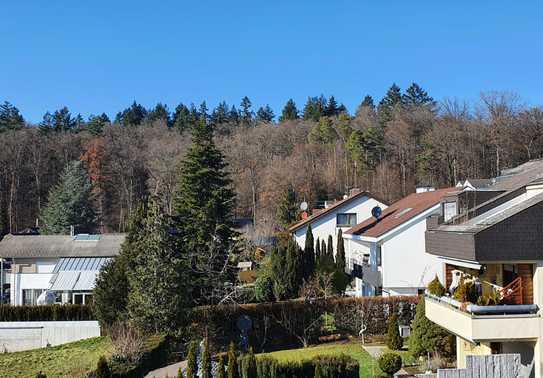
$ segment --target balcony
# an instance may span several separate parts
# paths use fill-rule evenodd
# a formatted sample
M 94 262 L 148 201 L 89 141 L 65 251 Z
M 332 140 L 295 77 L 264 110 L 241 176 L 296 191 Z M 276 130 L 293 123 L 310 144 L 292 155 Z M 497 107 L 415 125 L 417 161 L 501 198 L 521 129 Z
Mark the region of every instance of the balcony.
M 535 339 L 540 335 L 540 318 L 538 314 L 538 306 L 534 304 L 508 305 L 483 306 L 461 303 L 448 297 L 437 297 L 427 293 L 425 299 L 426 317 L 454 334 L 466 340 L 474 343 L 488 341 Z

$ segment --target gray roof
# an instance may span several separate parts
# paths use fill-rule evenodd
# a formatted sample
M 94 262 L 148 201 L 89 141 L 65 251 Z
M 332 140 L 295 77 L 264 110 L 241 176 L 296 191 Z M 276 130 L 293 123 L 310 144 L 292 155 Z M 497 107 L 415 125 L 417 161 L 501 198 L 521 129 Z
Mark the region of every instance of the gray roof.
M 543 177 L 543 159 L 532 160 L 513 168 L 502 170 L 500 175 L 493 180 L 495 184 L 491 185 L 492 190 L 514 190 L 532 183 L 539 182 Z
M 65 257 L 110 257 L 118 255 L 120 250 L 121 244 L 125 241 L 126 234 L 102 234 L 97 236 L 89 237 L 62 235 L 6 235 L 0 243 L 0 257 L 8 258 Z
M 447 225 L 439 226 L 438 230 L 453 232 L 472 233 L 477 233 L 505 220 L 533 206 L 543 202 L 543 193 L 530 197 L 524 194 L 525 195 L 520 195 L 504 203 L 465 222 L 458 225 Z

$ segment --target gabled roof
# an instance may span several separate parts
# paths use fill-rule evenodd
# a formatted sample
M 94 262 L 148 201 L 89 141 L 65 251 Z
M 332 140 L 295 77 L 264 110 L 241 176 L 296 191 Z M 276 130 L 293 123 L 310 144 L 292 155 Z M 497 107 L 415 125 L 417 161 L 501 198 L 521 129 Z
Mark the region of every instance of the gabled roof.
M 80 235 L 73 236 L 67 235 L 6 235 L 0 243 L 0 257 L 7 258 L 35 258 L 39 257 L 43 258 L 58 257 L 111 257 L 119 254 L 120 248 L 125 239 L 126 234 L 103 234 L 99 235 L 84 236 Z
M 385 204 L 387 203 L 377 198 L 366 191 L 359 191 L 344 199 L 336 202 L 327 208 L 323 209 L 309 217 L 300 221 L 289 227 L 289 231 L 293 232 L 299 229 L 307 224 L 311 223 L 325 215 L 330 213 L 342 206 L 347 204 L 358 198 L 365 196 L 369 198 L 373 198 L 377 199 L 381 203 Z
M 473 178 L 469 179 L 469 178 L 465 180 L 464 185 L 467 185 L 468 183 L 476 189 L 480 189 L 488 187 L 492 185 L 493 181 L 492 179 L 477 179 Z
M 346 231 L 345 234 L 350 234 L 376 238 L 381 236 L 413 218 L 436 205 L 440 203 L 441 199 L 446 196 L 458 192 L 458 188 L 446 188 L 433 191 L 411 194 L 404 198 L 394 203 L 384 210 L 379 220 L 371 217 L 359 224 Z

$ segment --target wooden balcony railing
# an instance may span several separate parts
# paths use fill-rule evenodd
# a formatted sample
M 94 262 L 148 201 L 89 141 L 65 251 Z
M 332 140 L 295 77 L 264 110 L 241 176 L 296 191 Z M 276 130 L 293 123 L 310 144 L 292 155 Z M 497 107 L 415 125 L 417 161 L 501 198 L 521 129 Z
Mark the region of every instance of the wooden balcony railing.
M 513 304 L 517 305 L 524 304 L 523 296 L 522 277 L 518 277 L 500 290 L 500 294 L 502 299 L 502 302 L 508 304 Z

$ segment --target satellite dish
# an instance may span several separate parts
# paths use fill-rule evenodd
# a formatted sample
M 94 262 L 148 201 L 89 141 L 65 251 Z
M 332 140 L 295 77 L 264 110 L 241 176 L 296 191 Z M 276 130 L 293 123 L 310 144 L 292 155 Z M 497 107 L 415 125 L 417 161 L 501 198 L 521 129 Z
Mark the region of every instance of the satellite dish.
M 308 203 L 304 201 L 304 202 L 301 203 L 300 208 L 302 211 L 306 211 L 308 208 Z
M 375 206 L 371 211 L 372 216 L 377 219 L 379 219 L 382 214 L 382 210 L 379 206 Z

